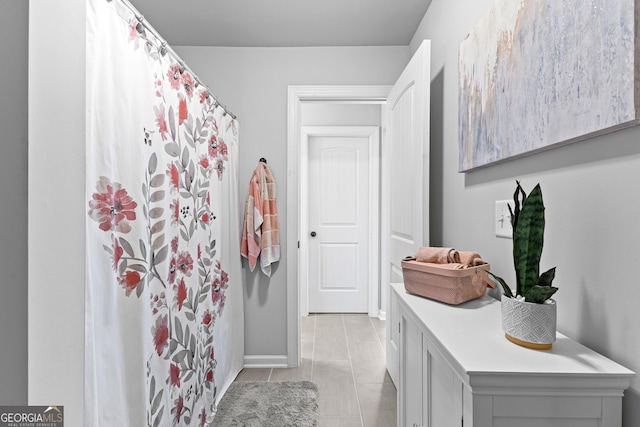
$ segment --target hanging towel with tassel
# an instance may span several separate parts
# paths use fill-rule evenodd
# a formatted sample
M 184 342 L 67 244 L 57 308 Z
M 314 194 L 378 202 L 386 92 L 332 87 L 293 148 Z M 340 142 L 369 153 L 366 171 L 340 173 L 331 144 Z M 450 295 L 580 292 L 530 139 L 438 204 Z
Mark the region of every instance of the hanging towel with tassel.
M 250 271 L 253 271 L 259 258 L 262 272 L 270 278 L 271 272 L 271 264 L 280 261 L 280 250 L 279 229 L 276 200 L 276 183 L 272 172 L 266 163 L 260 162 L 254 171 L 250 182 L 248 195 L 245 206 L 245 215 L 242 234 L 241 253 L 249 262 Z

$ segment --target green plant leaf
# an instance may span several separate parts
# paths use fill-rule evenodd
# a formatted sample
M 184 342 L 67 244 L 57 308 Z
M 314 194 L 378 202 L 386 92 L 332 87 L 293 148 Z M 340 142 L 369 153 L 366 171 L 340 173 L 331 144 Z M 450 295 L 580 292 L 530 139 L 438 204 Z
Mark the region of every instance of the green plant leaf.
M 513 236 L 513 250 L 514 264 L 517 282 L 516 286 L 517 294 L 522 295 L 526 297 L 529 288 L 538 284 L 539 276 L 539 263 L 542 252 L 545 221 L 544 216 L 544 207 L 539 183 L 529 194 L 524 201 L 521 209 L 519 212 L 517 221 Z
M 508 297 L 513 298 L 513 294 L 510 288 L 507 284 L 501 277 L 497 276 L 489 271 L 486 272 L 492 277 L 502 286 L 504 294 Z
M 549 298 L 559 289 L 551 286 L 546 286 L 534 285 L 528 289 L 527 293 L 524 295 L 527 302 L 536 303 L 542 303 Z
M 514 202 L 514 212 L 509 204 L 508 206 L 511 216 L 511 220 L 512 230 L 515 230 L 517 223 L 522 203 L 526 197 L 526 194 L 522 188 L 519 181 L 516 179 L 517 186 L 513 196 Z
M 538 285 L 543 286 L 551 286 L 552 283 L 555 277 L 556 267 L 554 267 L 541 274 L 538 283 Z

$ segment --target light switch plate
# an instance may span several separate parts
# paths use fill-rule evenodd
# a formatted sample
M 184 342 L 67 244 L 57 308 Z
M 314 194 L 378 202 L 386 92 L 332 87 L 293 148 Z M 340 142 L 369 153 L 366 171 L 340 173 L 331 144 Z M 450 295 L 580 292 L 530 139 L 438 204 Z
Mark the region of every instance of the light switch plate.
M 494 214 L 495 236 L 499 237 L 512 239 L 511 215 L 508 207 L 510 204 L 513 210 L 513 201 L 505 200 L 495 201 L 495 216 Z

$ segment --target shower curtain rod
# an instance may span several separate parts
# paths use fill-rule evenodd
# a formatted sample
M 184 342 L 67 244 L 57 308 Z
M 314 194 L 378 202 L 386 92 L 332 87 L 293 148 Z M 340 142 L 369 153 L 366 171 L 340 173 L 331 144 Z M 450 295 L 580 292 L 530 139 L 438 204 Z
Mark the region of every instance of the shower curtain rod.
M 142 25 L 146 30 L 150 31 L 153 35 L 160 43 L 160 52 L 163 57 L 165 53 L 164 50 L 172 55 L 172 56 L 181 67 L 185 69 L 191 74 L 198 84 L 204 87 L 208 95 L 212 97 L 215 101 L 216 105 L 222 107 L 225 113 L 230 115 L 233 119 L 237 119 L 237 116 L 230 111 L 225 105 L 220 102 L 216 96 L 212 94 L 208 86 L 203 84 L 199 77 L 197 76 L 185 62 L 173 49 L 167 42 L 132 4 L 127 0 L 118 0 L 134 14 L 140 25 Z M 106 0 L 108 3 L 112 2 L 112 0 Z M 137 29 L 139 33 L 142 31 Z

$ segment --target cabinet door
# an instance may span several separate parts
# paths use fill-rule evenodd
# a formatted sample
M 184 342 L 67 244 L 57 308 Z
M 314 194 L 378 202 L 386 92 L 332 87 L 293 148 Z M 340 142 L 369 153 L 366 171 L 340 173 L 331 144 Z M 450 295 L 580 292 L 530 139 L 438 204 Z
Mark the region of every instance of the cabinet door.
M 399 426 L 413 427 L 418 426 L 423 426 L 423 399 L 422 332 L 414 320 L 404 312 L 400 311 L 401 328 L 400 341 L 401 346 L 400 355 L 400 378 L 399 397 L 400 407 L 398 408 L 399 420 Z
M 425 339 L 425 362 L 424 360 L 425 399 L 427 406 L 425 413 L 425 420 L 429 420 L 427 425 L 435 427 L 460 427 L 462 424 L 463 402 L 462 398 L 463 388 L 463 384 L 459 378 L 454 372 L 444 356 L 430 341 Z
M 389 286 L 390 291 L 389 295 L 387 311 L 386 332 L 386 362 L 387 370 L 397 389 L 399 386 L 398 378 L 399 360 L 400 321 L 398 299 L 396 292 Z

